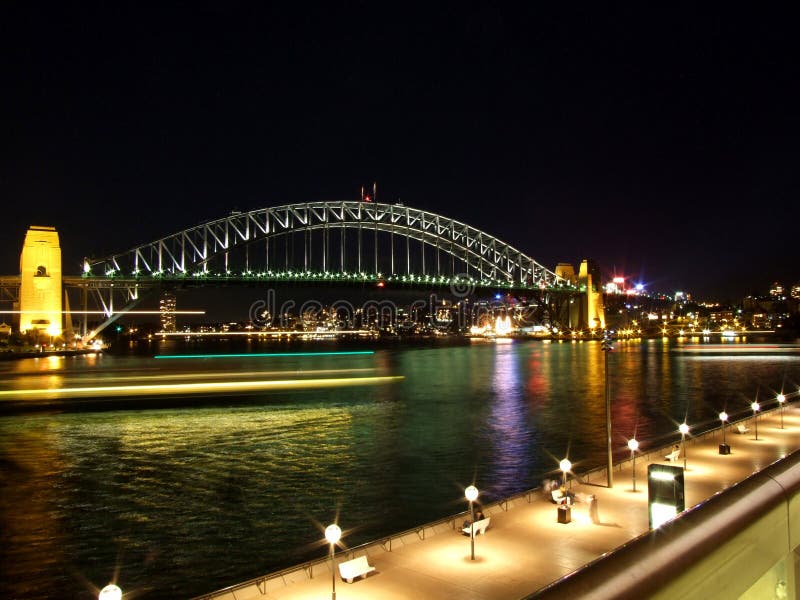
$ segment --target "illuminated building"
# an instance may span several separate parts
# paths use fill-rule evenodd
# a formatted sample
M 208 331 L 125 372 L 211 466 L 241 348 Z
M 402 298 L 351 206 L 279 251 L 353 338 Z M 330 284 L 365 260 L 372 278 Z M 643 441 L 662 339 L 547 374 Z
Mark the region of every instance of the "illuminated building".
M 780 298 L 784 297 L 785 289 L 782 284 L 778 282 L 774 282 L 769 292 L 770 296 L 776 298 Z
M 176 298 L 174 294 L 170 292 L 164 292 L 160 300 L 161 329 L 165 332 L 172 332 L 176 331 L 176 319 L 175 315 L 176 305 Z
M 62 279 L 61 252 L 58 234 L 53 226 L 31 226 L 26 234 L 20 259 L 20 271 L 21 275 L 19 299 L 20 321 L 19 332 L 41 331 L 53 337 L 62 335 Z

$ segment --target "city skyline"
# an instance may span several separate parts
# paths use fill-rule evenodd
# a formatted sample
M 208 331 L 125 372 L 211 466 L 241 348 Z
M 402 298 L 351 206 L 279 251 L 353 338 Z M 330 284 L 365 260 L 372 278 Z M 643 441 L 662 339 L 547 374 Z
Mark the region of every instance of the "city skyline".
M 776 279 L 789 288 L 800 279 L 796 268 L 797 174 L 797 47 L 787 18 L 780 11 L 714 14 L 695 7 L 664 12 L 646 8 L 629 13 L 581 9 L 562 11 L 540 8 L 464 11 L 439 7 L 391 9 L 354 5 L 305 9 L 171 4 L 155 9 L 91 6 L 55 9 L 17 6 L 7 11 L 4 27 L 4 155 L 0 175 L 7 238 L 0 251 L 0 272 L 16 273 L 24 232 L 32 224 L 55 226 L 61 238 L 65 273 L 78 274 L 82 256 L 114 253 L 234 211 L 306 201 L 359 199 L 361 187 L 377 182 L 378 201 L 399 202 L 463 221 L 511 244 L 552 269 L 558 263 L 595 259 L 606 274 L 623 273 L 662 293 L 681 289 L 703 298 L 733 299 L 766 291 Z

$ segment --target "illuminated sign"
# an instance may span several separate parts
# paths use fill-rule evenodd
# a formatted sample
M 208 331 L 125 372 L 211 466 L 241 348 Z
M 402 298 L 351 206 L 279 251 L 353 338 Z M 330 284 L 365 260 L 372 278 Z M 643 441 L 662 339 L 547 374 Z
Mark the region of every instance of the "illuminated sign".
M 648 469 L 648 505 L 649 527 L 653 529 L 657 528 L 674 517 L 685 509 L 684 478 L 684 472 L 682 468 L 677 466 L 656 464 L 649 464 Z

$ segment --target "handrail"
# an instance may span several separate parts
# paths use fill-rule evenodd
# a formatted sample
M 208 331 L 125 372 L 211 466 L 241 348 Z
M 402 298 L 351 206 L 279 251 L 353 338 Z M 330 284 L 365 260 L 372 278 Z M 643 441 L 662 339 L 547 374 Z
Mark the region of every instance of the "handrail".
M 527 596 L 523 600 L 559 600 L 565 598 L 590 598 L 594 600 L 649 598 L 658 592 L 669 593 L 672 584 L 675 597 L 682 597 L 679 579 L 693 567 L 710 557 L 725 544 L 757 521 L 769 511 L 782 504 L 788 505 L 800 492 L 800 451 L 796 451 L 786 457 L 777 460 L 767 467 L 679 515 L 659 528 L 645 533 Z M 698 590 L 697 597 L 702 597 L 704 590 Z

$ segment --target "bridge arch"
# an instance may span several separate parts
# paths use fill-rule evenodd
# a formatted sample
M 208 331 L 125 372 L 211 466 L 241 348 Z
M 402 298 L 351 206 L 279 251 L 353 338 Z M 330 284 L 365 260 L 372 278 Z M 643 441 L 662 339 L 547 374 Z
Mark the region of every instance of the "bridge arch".
M 321 201 L 262 208 L 246 212 L 236 212 L 110 256 L 84 259 L 84 276 L 136 278 L 198 276 L 216 273 L 237 274 L 266 273 L 273 268 L 392 276 L 400 273 L 473 278 L 501 282 L 511 286 L 545 288 L 570 287 L 570 283 L 522 252 L 497 238 L 457 220 L 404 205 L 353 201 Z M 251 260 L 249 249 L 261 241 L 265 250 Z M 244 262 L 232 263 L 232 254 L 244 250 Z M 450 257 L 449 269 L 442 265 L 441 256 Z

